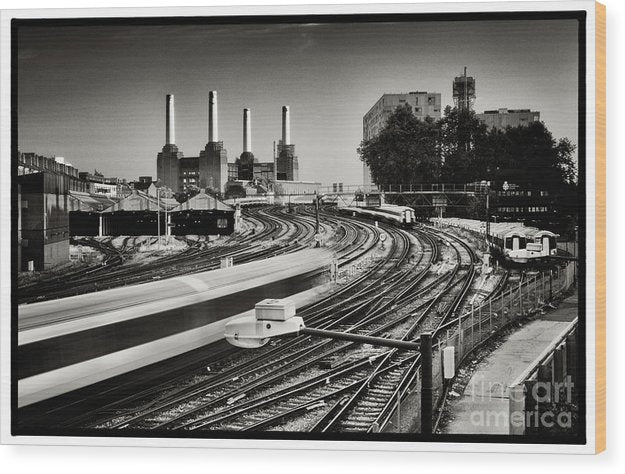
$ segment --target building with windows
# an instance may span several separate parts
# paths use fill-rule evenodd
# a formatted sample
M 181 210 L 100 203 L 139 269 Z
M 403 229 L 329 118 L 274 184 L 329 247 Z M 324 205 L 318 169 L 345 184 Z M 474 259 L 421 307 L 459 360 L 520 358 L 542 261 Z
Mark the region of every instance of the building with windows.
M 526 126 L 531 123 L 540 121 L 540 112 L 527 109 L 513 109 L 502 108 L 495 110 L 488 110 L 480 114 L 476 114 L 476 117 L 490 129 L 503 129 L 510 127 Z
M 423 121 L 428 116 L 436 120 L 441 119 L 441 94 L 436 92 L 430 92 L 416 91 L 405 93 L 391 93 L 383 94 L 363 117 L 363 140 L 368 140 L 376 136 L 386 124 L 389 117 L 397 107 L 408 105 L 412 108 L 413 114 Z M 363 184 L 367 186 L 372 184 L 371 174 L 369 169 L 366 164 L 363 164 Z
M 50 158 L 30 153 L 18 153 L 17 161 L 18 215 L 17 229 L 18 239 L 18 271 L 45 270 L 69 260 L 69 227 L 70 191 L 89 192 L 90 183 L 80 179 L 78 170 L 58 157 Z
M 90 183 L 90 192 L 93 194 L 101 194 L 111 198 L 121 198 L 131 192 L 130 188 L 125 181 L 115 177 L 105 177 L 97 172 L 93 174 L 86 172 L 79 172 L 79 178 Z

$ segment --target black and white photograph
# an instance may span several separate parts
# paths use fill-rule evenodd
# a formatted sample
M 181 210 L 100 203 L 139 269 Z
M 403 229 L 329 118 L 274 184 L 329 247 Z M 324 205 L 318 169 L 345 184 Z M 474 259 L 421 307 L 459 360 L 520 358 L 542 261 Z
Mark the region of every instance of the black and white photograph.
M 588 65 L 591 2 L 570 2 L 570 7 L 483 11 L 457 10 L 372 13 L 270 14 L 180 14 L 112 15 L 90 12 L 14 18 L 10 21 L 11 293 L 3 308 L 10 361 L 10 436 L 80 441 L 150 439 L 164 443 L 221 440 L 359 442 L 402 446 L 504 443 L 513 450 L 541 446 L 594 452 L 595 417 L 594 392 L 594 314 L 595 231 L 588 170 L 594 163 L 594 123 L 586 119 L 595 88 Z

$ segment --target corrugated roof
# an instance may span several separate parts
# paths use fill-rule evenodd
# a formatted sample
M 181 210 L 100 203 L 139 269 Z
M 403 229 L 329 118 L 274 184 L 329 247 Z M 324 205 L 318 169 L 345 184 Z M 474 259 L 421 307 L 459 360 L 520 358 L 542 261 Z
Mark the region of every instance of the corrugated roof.
M 145 193 L 135 190 L 132 194 L 124 198 L 105 210 L 104 212 L 126 211 L 158 211 L 158 201 L 156 197 L 149 196 Z M 160 210 L 171 210 L 179 204 L 175 199 L 167 198 L 160 198 Z
M 115 199 L 110 198 L 104 195 L 92 194 L 76 191 L 69 191 L 70 200 L 71 199 L 75 200 L 82 211 L 90 211 L 97 212 L 102 211 L 112 206 L 118 201 Z
M 200 210 L 211 210 L 234 211 L 234 209 L 220 201 L 209 195 L 201 192 L 175 208 L 171 211 Z

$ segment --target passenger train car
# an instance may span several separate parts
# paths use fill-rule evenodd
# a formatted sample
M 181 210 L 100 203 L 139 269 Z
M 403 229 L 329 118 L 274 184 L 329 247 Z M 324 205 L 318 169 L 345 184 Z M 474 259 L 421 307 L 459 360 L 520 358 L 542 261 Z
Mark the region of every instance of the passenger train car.
M 406 206 L 400 206 L 385 204 L 378 207 L 340 207 L 339 212 L 350 215 L 369 219 L 377 221 L 390 223 L 402 227 L 413 227 L 415 222 L 415 210 Z
M 274 200 L 273 196 L 250 196 L 252 197 L 233 198 L 227 199 L 222 202 L 232 206 L 238 204 L 242 206 L 268 205 L 274 204 Z
M 527 263 L 557 255 L 557 239 L 558 235 L 552 232 L 532 227 L 527 227 L 521 222 L 505 222 L 503 223 L 490 223 L 489 242 L 490 246 L 508 260 L 518 263 Z M 440 223 L 463 229 L 480 234 L 485 234 L 486 230 L 485 222 L 471 219 L 452 218 L 432 219 Z

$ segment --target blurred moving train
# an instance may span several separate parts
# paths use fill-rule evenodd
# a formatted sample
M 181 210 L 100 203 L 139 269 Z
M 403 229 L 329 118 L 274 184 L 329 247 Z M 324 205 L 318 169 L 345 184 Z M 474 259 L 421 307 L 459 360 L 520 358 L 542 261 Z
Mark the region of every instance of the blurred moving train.
M 521 222 L 504 222 L 502 223 L 490 223 L 490 229 L 488 241 L 491 248 L 508 260 L 518 263 L 527 263 L 531 261 L 536 261 L 557 255 L 557 239 L 558 235 L 552 232 L 532 227 L 527 227 Z M 471 219 L 453 218 L 436 218 L 432 221 L 482 234 L 486 232 L 485 222 Z
M 415 210 L 409 207 L 386 204 L 376 207 L 341 207 L 338 209 L 340 213 L 347 214 L 356 217 L 371 219 L 377 221 L 389 223 L 403 227 L 413 227 L 415 223 Z

